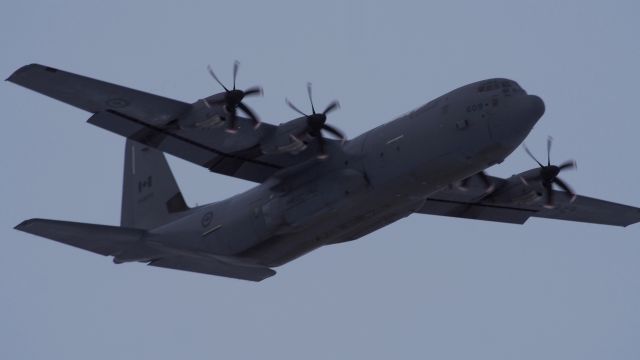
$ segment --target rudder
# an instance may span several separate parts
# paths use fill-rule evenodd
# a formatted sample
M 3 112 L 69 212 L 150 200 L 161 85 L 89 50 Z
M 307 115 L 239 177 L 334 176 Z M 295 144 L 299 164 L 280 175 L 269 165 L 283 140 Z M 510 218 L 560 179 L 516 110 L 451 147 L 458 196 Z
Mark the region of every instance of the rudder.
M 189 209 L 176 182 L 163 153 L 127 138 L 125 153 L 121 221 L 121 226 L 132 228 L 150 229 L 166 223 L 179 216 L 178 214 Z

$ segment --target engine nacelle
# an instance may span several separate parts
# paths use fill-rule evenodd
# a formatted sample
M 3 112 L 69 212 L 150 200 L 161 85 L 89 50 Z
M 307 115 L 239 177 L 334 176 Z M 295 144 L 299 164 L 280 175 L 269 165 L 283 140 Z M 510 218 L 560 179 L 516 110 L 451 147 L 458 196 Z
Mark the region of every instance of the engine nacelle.
M 268 154 L 287 153 L 296 154 L 306 149 L 307 145 L 303 142 L 297 136 L 305 131 L 307 125 L 307 121 L 305 118 L 301 117 L 279 125 L 276 130 L 264 138 L 261 142 L 261 146 L 263 153 Z
M 528 182 L 523 179 L 528 178 L 540 171 L 536 168 L 509 177 L 504 184 L 495 189 L 486 199 L 497 203 L 520 204 L 526 205 L 538 202 L 543 195 L 544 190 L 541 183 L 537 181 L 532 181 Z

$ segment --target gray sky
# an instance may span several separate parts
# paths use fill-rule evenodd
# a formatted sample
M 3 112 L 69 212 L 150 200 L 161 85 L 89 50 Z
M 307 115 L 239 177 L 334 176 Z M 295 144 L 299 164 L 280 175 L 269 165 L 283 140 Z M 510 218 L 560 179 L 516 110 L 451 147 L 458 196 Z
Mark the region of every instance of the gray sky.
M 224 358 L 389 359 L 639 359 L 640 351 L 640 224 L 626 229 L 535 219 L 522 226 L 414 215 L 353 243 L 323 248 L 278 269 L 278 275 L 259 284 L 131 264 L 113 265 L 110 259 L 18 232 L 11 228 L 26 218 L 41 217 L 107 224 L 119 222 L 123 139 L 85 123 L 89 114 L 5 82 L 0 85 L 4 129 L 0 133 L 3 211 L 0 221 L 0 359 L 14 359 Z M 296 117 L 284 104 L 284 97 L 303 104 L 305 83 L 312 80 L 318 105 L 339 98 L 343 109 L 331 115 L 331 121 L 353 137 L 464 83 L 496 76 L 510 77 L 545 100 L 548 110 L 526 141 L 541 156 L 547 135 L 555 136 L 553 158 L 558 162 L 574 157 L 580 169 L 562 176 L 582 194 L 640 206 L 638 147 L 640 120 L 637 115 L 640 78 L 639 5 L 638 1 L 390 1 L 269 1 L 199 2 L 69 0 L 4 2 L 0 3 L 0 71 L 5 77 L 24 64 L 37 62 L 190 102 L 220 91 L 204 69 L 209 62 L 228 82 L 234 58 L 242 61 L 239 86 L 263 85 L 266 96 L 250 102 L 265 121 L 277 123 Z M 170 162 L 189 204 L 220 200 L 253 185 L 218 175 L 172 157 Z M 520 150 L 488 172 L 506 177 L 536 165 Z

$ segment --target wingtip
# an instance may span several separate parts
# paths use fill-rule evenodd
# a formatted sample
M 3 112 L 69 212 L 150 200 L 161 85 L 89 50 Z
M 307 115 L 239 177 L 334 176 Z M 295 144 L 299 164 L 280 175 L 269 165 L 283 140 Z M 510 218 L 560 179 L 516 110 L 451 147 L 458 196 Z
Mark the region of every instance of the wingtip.
M 26 231 L 30 224 L 40 219 L 32 218 L 32 219 L 28 219 L 23 221 L 19 224 L 14 227 L 15 230 L 24 231 Z
M 622 226 L 625 227 L 625 228 L 630 226 L 633 225 L 640 223 L 640 208 L 636 208 L 637 216 L 634 220 L 634 221 L 628 223 Z
M 264 276 L 255 280 L 252 281 L 256 282 L 262 282 L 262 281 L 271 277 L 277 274 L 278 273 L 274 270 L 269 268 L 270 271 L 263 275 Z
M 31 63 L 23 66 L 14 71 L 9 77 L 4 80 L 15 83 L 16 83 L 21 74 L 27 73 L 36 70 L 48 70 L 54 72 L 58 71 L 56 69 L 39 64 L 35 63 Z

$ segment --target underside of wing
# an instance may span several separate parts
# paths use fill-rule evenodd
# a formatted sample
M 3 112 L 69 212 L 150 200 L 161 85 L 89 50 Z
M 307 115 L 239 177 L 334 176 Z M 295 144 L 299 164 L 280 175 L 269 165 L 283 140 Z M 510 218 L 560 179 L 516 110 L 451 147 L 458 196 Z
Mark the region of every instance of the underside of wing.
M 251 145 L 247 148 L 224 152 L 218 149 L 211 133 L 205 130 L 188 128 L 184 129 L 169 128 L 161 126 L 153 126 L 133 117 L 127 116 L 117 111 L 98 112 L 87 121 L 92 124 L 138 142 L 204 167 L 217 173 L 255 182 L 261 182 L 282 168 L 282 166 L 259 159 L 262 154 L 259 147 Z
M 464 202 L 439 198 L 441 199 L 427 199 L 421 209 L 417 211 L 418 213 L 462 218 L 470 219 L 491 221 L 516 224 L 524 224 L 534 211 L 515 207 L 499 206 L 489 204 Z
M 190 104 L 118 85 L 94 79 L 38 64 L 32 64 L 21 67 L 6 80 L 92 113 L 97 113 L 110 110 L 115 110 L 132 117 L 141 119 L 152 125 L 159 125 L 164 124 L 188 110 Z
M 583 196 L 578 196 L 573 203 L 564 202 L 551 209 L 545 208 L 531 215 L 535 217 L 554 219 L 600 224 L 619 226 L 625 227 L 640 222 L 640 209 L 635 207 Z M 557 196 L 562 196 L 559 192 Z
M 427 199 L 418 213 L 518 224 L 523 224 L 532 217 L 555 219 L 618 226 L 626 226 L 640 222 L 640 208 L 625 205 L 583 196 L 577 196 L 573 201 L 563 192 L 554 190 L 555 206 L 551 208 L 546 208 L 543 196 L 516 177 L 505 179 L 490 177 L 491 182 L 495 185 L 495 189 L 487 194 L 485 185 L 477 181 L 464 190 L 453 186 L 434 194 Z
M 225 111 L 222 105 L 212 105 L 202 100 L 191 104 L 37 64 L 31 64 L 18 69 L 6 80 L 95 114 L 87 122 L 204 167 L 214 172 L 254 182 L 262 182 L 281 169 L 301 163 L 315 157 L 315 153 L 308 151 L 304 153 L 264 153 L 259 142 L 276 133 L 277 126 L 264 123 L 256 130 L 249 119 L 237 117 L 237 134 L 230 134 L 224 124 Z

